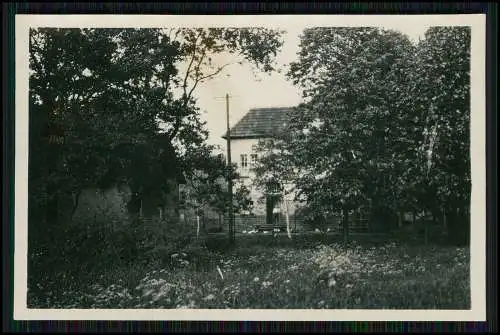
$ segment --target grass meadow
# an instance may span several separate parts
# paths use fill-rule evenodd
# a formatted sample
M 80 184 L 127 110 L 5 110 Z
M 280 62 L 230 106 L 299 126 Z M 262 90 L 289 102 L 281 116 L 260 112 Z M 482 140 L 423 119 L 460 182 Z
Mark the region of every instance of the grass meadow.
M 225 245 L 225 237 L 211 238 L 193 248 L 170 254 L 166 261 L 112 266 L 92 272 L 79 273 L 53 272 L 37 283 L 37 287 L 28 292 L 28 308 L 149 308 L 172 309 L 176 308 L 253 309 L 470 309 L 469 248 L 462 247 L 402 244 L 388 241 L 370 242 L 361 240 L 346 244 L 334 238 L 295 236 L 291 241 L 284 235 L 275 240 L 270 236 L 246 236 L 237 238 L 236 246 L 230 248 Z

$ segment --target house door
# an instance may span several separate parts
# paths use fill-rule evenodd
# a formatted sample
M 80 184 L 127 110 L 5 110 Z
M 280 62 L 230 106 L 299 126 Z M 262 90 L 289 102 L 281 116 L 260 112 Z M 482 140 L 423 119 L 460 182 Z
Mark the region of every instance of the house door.
M 280 214 L 278 204 L 279 204 L 279 200 L 278 196 L 274 195 L 267 195 L 266 198 L 266 223 L 270 225 L 277 224 L 279 224 L 279 220 Z

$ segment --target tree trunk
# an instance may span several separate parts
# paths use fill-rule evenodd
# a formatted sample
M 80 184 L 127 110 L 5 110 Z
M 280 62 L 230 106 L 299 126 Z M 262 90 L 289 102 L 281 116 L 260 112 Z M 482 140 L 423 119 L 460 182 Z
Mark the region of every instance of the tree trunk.
M 343 213 L 342 221 L 343 223 L 343 229 L 344 241 L 346 244 L 349 240 L 349 208 L 346 206 L 344 206 L 342 211 Z
M 200 219 L 199 215 L 196 216 L 197 224 L 197 228 L 196 235 L 197 239 L 199 238 L 200 228 Z
M 468 245 L 470 242 L 470 219 L 471 218 L 467 217 L 467 212 L 466 208 L 464 208 L 458 207 L 457 212 L 457 228 L 456 226 L 457 234 L 457 243 L 460 245 Z
M 143 216 L 143 201 L 141 197 L 140 202 L 139 213 L 139 217 L 142 218 Z
M 401 228 L 403 226 L 402 221 L 402 215 L 401 211 L 398 211 L 398 227 Z
M 292 238 L 290 228 L 289 216 L 288 211 L 288 203 L 286 199 L 284 199 L 285 205 L 286 224 L 287 228 L 287 233 L 290 240 Z
M 426 214 L 424 217 L 424 244 L 427 245 L 428 245 L 429 241 L 429 225 L 430 219 L 429 219 Z
M 79 200 L 82 192 L 82 190 L 80 190 L 75 194 L 73 194 L 73 205 L 71 213 L 70 220 L 73 220 L 74 215 L 77 209 L 79 204 Z
M 446 209 L 444 208 L 442 212 L 443 216 L 443 233 L 446 235 L 448 235 L 447 218 L 446 213 Z
M 58 202 L 57 195 L 53 195 L 53 197 L 47 201 L 46 212 L 46 220 L 49 225 L 53 225 L 57 224 L 59 218 L 58 207 Z
M 271 225 L 273 224 L 273 212 L 274 204 L 271 197 L 267 195 L 266 200 L 266 224 Z

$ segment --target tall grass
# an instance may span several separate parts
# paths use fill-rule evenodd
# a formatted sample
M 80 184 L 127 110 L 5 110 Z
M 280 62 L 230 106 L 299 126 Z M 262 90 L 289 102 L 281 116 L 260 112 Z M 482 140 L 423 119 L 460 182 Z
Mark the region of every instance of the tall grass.
M 340 308 L 437 309 L 469 309 L 470 305 L 469 249 L 446 246 L 407 245 L 381 241 L 361 241 L 344 244 L 315 236 L 303 236 L 290 240 L 285 237 L 276 239 L 269 236 L 253 236 L 238 239 L 236 246 L 231 247 L 223 243 L 224 239 L 211 239 L 192 244 L 180 251 L 166 250 L 161 262 L 121 264 L 98 271 L 80 281 L 60 280 L 57 293 L 48 287 L 30 295 L 31 306 L 40 308 L 47 307 L 66 308 L 70 307 L 121 308 L 319 308 L 336 309 Z

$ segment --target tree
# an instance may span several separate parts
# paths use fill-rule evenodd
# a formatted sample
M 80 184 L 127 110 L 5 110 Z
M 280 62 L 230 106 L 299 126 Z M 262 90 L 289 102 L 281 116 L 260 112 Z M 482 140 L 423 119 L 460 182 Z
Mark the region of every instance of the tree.
M 269 154 L 259 169 L 291 178 L 299 193 L 303 195 L 310 210 L 320 216 L 337 211 L 344 212 L 344 229 L 347 238 L 348 227 L 347 214 L 349 210 L 361 205 L 369 205 L 372 213 L 371 221 L 387 228 L 397 221 L 397 213 L 409 210 L 416 212 L 432 212 L 435 221 L 442 217 L 440 212 L 443 208 L 449 223 L 457 225 L 455 231 L 468 231 L 467 227 L 470 196 L 470 168 L 469 151 L 470 29 L 464 27 L 430 28 L 423 41 L 414 46 L 405 35 L 392 31 L 374 28 L 317 28 L 305 30 L 302 36 L 298 61 L 291 63 L 288 78 L 303 89 L 304 102 L 293 110 L 288 129 L 262 149 L 269 153 L 276 151 L 279 155 Z
M 166 148 L 172 144 L 178 157 L 190 146 L 200 146 L 207 137 L 193 94 L 199 84 L 219 74 L 226 64 L 216 65 L 211 61 L 214 54 L 228 52 L 239 55 L 264 71 L 272 71 L 273 57 L 281 45 L 280 32 L 261 28 L 243 29 L 232 28 L 202 29 L 62 29 L 43 28 L 30 30 L 30 112 L 31 118 L 30 189 L 35 197 L 42 194 L 75 194 L 87 187 L 115 185 L 122 182 L 140 185 L 129 182 L 144 172 L 134 162 L 141 161 L 143 166 L 153 164 Z M 64 132 L 64 144 L 50 149 L 42 131 L 53 125 Z M 50 175 L 44 158 L 47 152 L 57 152 L 53 159 Z M 162 148 L 157 146 L 159 139 L 166 142 Z M 147 146 L 150 150 L 138 150 L 140 146 Z M 179 71 L 183 64 L 187 64 L 185 71 Z M 51 185 L 48 193 L 41 191 Z
M 192 149 L 186 153 L 183 169 L 187 175 L 187 183 L 185 192 L 188 193 L 186 197 L 186 207 L 195 209 L 197 211 L 205 208 L 213 210 L 220 216 L 224 216 L 228 214 L 229 206 L 229 193 L 227 187 L 228 174 L 227 164 L 222 155 L 213 155 L 213 146 L 206 145 L 200 148 Z M 233 210 L 237 213 L 245 211 L 251 211 L 252 207 L 249 195 L 249 190 L 243 185 L 239 185 L 236 189 L 233 198 Z M 233 163 L 230 173 L 230 177 L 234 180 L 240 178 Z
M 349 210 L 364 204 L 371 204 L 379 215 L 398 207 L 398 198 L 393 196 L 397 182 L 398 158 L 395 154 L 402 142 L 404 112 L 401 108 L 410 66 L 409 59 L 414 49 L 407 37 L 397 32 L 373 28 L 316 28 L 305 30 L 302 36 L 299 60 L 290 65 L 289 78 L 303 89 L 305 102 L 296 111 L 290 126 L 294 141 L 290 147 L 302 168 L 303 173 L 296 180 L 297 187 L 306 195 L 307 201 L 316 211 L 324 213 L 342 211 L 345 219 Z M 380 221 L 387 220 L 386 214 Z M 344 226 L 347 234 L 346 220 Z
M 226 64 L 217 64 L 211 60 L 214 55 L 229 52 L 237 59 L 250 62 L 265 73 L 273 70 L 273 57 L 281 46 L 281 32 L 262 28 L 243 29 L 233 28 L 201 29 L 74 29 L 40 28 L 30 30 L 30 153 L 29 158 L 30 240 L 42 243 L 40 239 L 64 232 L 65 223 L 70 220 L 82 191 L 88 188 L 106 189 L 123 184 L 130 186 L 133 196 L 131 204 L 139 201 L 145 194 L 154 195 L 160 203 L 169 190 L 169 179 L 175 177 L 188 149 L 202 146 L 208 135 L 193 93 L 200 84 L 220 74 Z M 53 135 L 58 135 L 63 141 L 49 142 Z
M 412 170 L 418 178 L 416 184 L 418 200 L 420 207 L 433 213 L 434 220 L 440 222 L 443 215 L 448 218 L 453 238 L 459 243 L 468 243 L 468 233 L 470 229 L 470 220 L 469 216 L 471 183 L 470 168 L 470 48 L 471 35 L 469 27 L 432 27 L 426 32 L 424 40 L 419 43 L 416 56 L 412 90 L 413 108 L 419 123 L 419 131 L 414 134 L 414 144 L 417 148 Z

